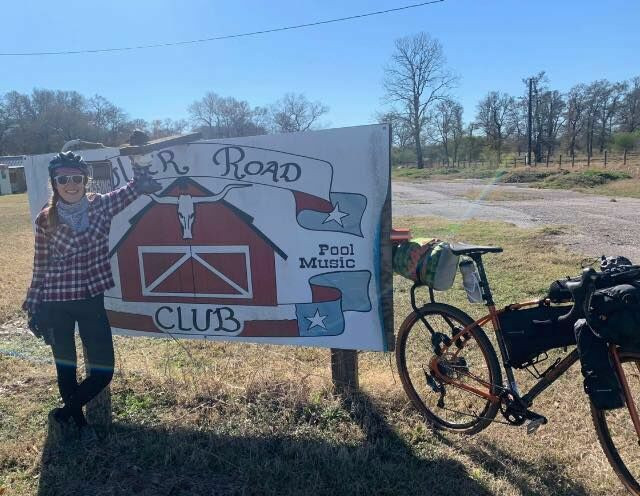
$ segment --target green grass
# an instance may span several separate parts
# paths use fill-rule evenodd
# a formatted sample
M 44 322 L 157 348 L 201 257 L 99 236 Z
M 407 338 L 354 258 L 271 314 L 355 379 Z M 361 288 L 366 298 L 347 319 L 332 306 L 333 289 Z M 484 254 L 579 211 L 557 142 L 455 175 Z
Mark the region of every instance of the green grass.
M 558 189 L 592 188 L 623 179 L 630 179 L 629 175 L 623 172 L 608 170 L 610 171 L 593 169 L 572 173 L 562 173 L 548 177 L 544 180 L 541 186 Z
M 472 178 L 483 179 L 498 179 L 508 171 L 505 169 L 476 168 L 463 169 L 453 168 L 432 168 L 418 169 L 414 167 L 394 167 L 392 170 L 392 178 L 400 180 L 418 180 L 437 179 L 468 179 Z
M 114 424 L 96 447 L 61 450 L 47 433 L 46 412 L 57 404 L 58 396 L 49 349 L 29 334 L 0 333 L 0 495 L 208 495 L 212 494 L 319 495 L 395 494 L 408 495 L 527 495 L 550 494 L 595 495 L 623 494 L 598 445 L 590 421 L 579 370 L 574 367 L 535 404 L 551 423 L 529 438 L 523 430 L 496 424 L 471 439 L 431 431 L 411 406 L 400 385 L 392 353 L 359 353 L 359 376 L 362 395 L 347 401 L 335 396 L 331 387 L 329 351 L 322 349 L 195 341 L 167 341 L 143 338 L 115 337 L 117 371 L 112 386 Z M 579 272 L 580 258 L 559 248 L 553 237 L 568 231 L 562 226 L 531 230 L 497 222 L 451 222 L 435 218 L 394 219 L 395 227 L 411 227 L 413 235 L 504 246 L 505 253 L 486 256 L 487 269 L 497 301 L 501 304 L 542 295 L 552 279 Z M 395 328 L 411 310 L 408 299 L 410 281 L 394 277 Z M 478 317 L 484 308 L 468 303 L 458 281 L 453 290 L 436 296 Z M 532 383 L 526 372 L 518 374 L 524 385 Z M 11 268 L 11 260 L 0 260 L 2 271 Z M 16 313 L 17 300 L 9 307 L 9 314 Z M 27 221 L 21 228 L 30 235 Z

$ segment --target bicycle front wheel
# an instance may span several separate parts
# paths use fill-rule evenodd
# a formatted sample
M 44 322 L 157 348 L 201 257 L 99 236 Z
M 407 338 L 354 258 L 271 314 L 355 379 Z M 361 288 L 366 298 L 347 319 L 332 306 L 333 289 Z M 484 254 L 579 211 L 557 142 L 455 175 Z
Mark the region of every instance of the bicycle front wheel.
M 449 353 L 438 357 L 439 369 L 453 384 L 438 379 L 431 373 L 429 365 L 434 356 L 431 340 L 431 330 L 451 337 L 474 323 L 472 318 L 462 311 L 449 305 L 438 303 L 431 303 L 408 315 L 399 330 L 396 346 L 396 362 L 403 387 L 413 404 L 434 427 L 466 434 L 475 434 L 489 425 L 498 412 L 499 404 L 454 384 L 464 384 L 479 391 L 497 396 L 502 380 L 499 363 L 494 349 L 483 330 L 479 326 L 472 327 L 463 340 L 451 345 Z
M 591 403 L 591 412 L 599 441 L 614 471 L 626 488 L 633 494 L 640 496 L 640 442 L 627 406 L 619 409 L 606 411 L 597 409 Z M 640 410 L 640 352 L 622 351 L 619 354 L 623 370 L 631 395 L 630 400 L 635 404 L 636 410 Z

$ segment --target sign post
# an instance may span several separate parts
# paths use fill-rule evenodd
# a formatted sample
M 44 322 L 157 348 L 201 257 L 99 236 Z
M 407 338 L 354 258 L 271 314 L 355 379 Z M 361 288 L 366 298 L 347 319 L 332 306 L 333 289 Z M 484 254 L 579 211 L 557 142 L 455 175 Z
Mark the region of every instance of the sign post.
M 341 396 L 349 396 L 359 390 L 358 369 L 358 358 L 356 350 L 349 350 L 331 349 L 331 364 L 332 380 L 335 392 Z

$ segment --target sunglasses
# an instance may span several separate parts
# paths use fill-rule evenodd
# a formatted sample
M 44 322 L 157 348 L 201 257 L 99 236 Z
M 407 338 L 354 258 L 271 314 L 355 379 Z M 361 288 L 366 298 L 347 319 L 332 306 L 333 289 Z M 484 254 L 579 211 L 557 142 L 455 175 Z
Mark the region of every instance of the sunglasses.
M 57 185 L 65 185 L 71 181 L 73 183 L 78 185 L 84 183 L 85 177 L 84 175 L 79 174 L 77 175 L 64 175 L 54 176 L 54 180 Z

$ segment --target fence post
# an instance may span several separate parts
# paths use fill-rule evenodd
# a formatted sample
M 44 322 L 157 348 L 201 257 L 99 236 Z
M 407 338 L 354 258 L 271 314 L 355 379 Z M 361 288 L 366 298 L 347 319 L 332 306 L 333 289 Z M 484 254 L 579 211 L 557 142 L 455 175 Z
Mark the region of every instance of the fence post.
M 350 394 L 359 390 L 358 375 L 358 358 L 356 350 L 331 349 L 330 350 L 331 356 L 331 360 L 332 382 L 337 394 L 341 395 Z
M 623 165 L 626 166 L 627 158 L 627 151 L 625 148 L 623 156 Z
M 591 159 L 591 155 L 592 154 L 588 153 L 587 160 L 587 167 L 590 167 Z
M 606 169 L 607 165 L 607 160 L 608 150 L 605 150 L 604 153 L 604 166 Z
M 574 168 L 575 159 L 575 155 L 576 154 L 572 153 L 572 157 L 570 158 L 572 158 L 571 167 Z
M 559 169 L 563 168 L 562 167 L 562 154 L 560 154 L 559 157 Z
M 112 420 L 112 412 L 110 386 L 107 386 L 92 400 L 86 405 L 86 415 L 87 419 L 90 424 L 105 427 L 111 426 Z M 87 359 L 87 354 L 86 349 L 83 345 L 83 352 L 85 368 L 88 377 L 89 375 L 89 365 Z

